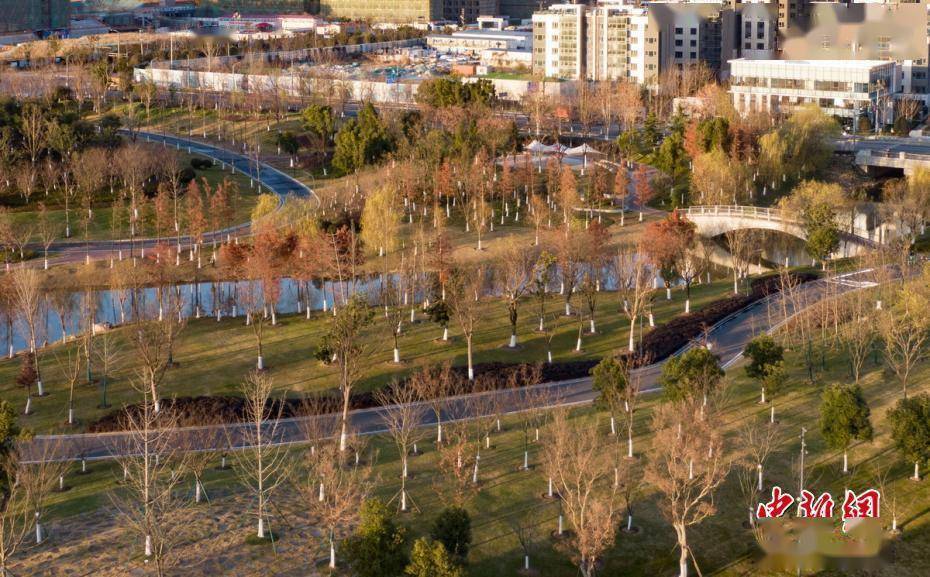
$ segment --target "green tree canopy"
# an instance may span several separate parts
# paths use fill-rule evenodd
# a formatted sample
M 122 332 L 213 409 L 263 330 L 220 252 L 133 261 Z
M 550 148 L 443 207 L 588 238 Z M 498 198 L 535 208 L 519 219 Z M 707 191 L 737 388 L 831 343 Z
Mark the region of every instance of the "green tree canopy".
M 833 384 L 823 392 L 820 410 L 820 426 L 821 432 L 828 446 L 833 449 L 845 451 L 853 440 L 870 441 L 873 437 L 873 430 L 870 420 L 870 410 L 859 385 L 845 385 Z
M 613 411 L 622 404 L 623 395 L 628 385 L 628 380 L 626 368 L 622 363 L 612 356 L 603 358 L 596 366 L 591 369 L 591 374 L 593 378 L 593 389 L 598 392 L 597 403 L 599 407 Z
M 358 577 L 397 577 L 403 574 L 407 563 L 407 557 L 404 548 L 405 530 L 395 524 L 392 512 L 384 502 L 378 499 L 370 499 L 363 504 L 360 513 L 360 523 L 353 536 L 347 539 L 342 546 L 353 573 Z
M 900 399 L 894 408 L 889 411 L 888 417 L 891 427 L 892 438 L 901 454 L 910 462 L 927 464 L 930 460 L 930 395 L 925 393 L 918 395 Z
M 780 345 L 769 335 L 763 334 L 752 339 L 747 345 L 743 354 L 750 361 L 745 367 L 746 374 L 751 378 L 762 381 L 774 365 L 784 360 L 784 348 Z
M 452 77 L 442 77 L 427 80 L 421 83 L 417 89 L 416 100 L 420 103 L 436 108 L 455 106 L 463 107 L 476 104 L 486 106 L 492 104 L 496 98 L 495 88 L 489 79 L 480 79 L 474 82 L 463 82 L 460 78 Z
M 432 542 L 422 537 L 414 543 L 410 563 L 404 572 L 410 577 L 465 577 L 465 571 L 460 565 L 456 564 L 441 542 Z
M 371 103 L 366 103 L 360 110 L 357 118 L 351 119 L 345 123 L 336 135 L 333 162 L 334 166 L 346 173 L 352 173 L 367 165 L 376 163 L 382 159 L 384 155 L 393 150 L 394 142 L 384 123 Z
M 463 560 L 467 557 L 472 539 L 470 514 L 463 508 L 454 506 L 443 509 L 434 522 L 431 531 L 431 538 L 442 544 L 445 550 L 456 558 Z
M 710 395 L 720 384 L 725 374 L 719 364 L 719 360 L 711 351 L 704 347 L 696 346 L 681 355 L 670 358 L 663 367 L 661 379 L 664 387 L 665 398 L 672 401 L 691 400 L 699 400 L 705 395 Z
M 332 109 L 328 106 L 315 104 L 311 104 L 302 111 L 303 126 L 306 130 L 325 140 L 329 140 L 332 136 L 335 130 L 335 121 Z

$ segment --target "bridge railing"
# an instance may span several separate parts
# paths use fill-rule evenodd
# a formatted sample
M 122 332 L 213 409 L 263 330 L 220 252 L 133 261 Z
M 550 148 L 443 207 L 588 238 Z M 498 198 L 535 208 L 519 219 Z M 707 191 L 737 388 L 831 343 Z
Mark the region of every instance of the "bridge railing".
M 681 209 L 682 213 L 687 216 L 736 216 L 783 222 L 800 223 L 801 221 L 795 217 L 790 216 L 788 212 L 778 209 L 764 207 L 737 205 L 697 205 Z
M 734 205 L 697 205 L 678 210 L 687 217 L 714 216 L 734 216 L 799 225 L 803 225 L 803 221 L 784 210 L 765 207 Z M 872 231 L 858 227 L 844 227 L 840 226 L 840 233 L 857 237 L 863 241 L 877 246 L 877 242 L 872 239 Z

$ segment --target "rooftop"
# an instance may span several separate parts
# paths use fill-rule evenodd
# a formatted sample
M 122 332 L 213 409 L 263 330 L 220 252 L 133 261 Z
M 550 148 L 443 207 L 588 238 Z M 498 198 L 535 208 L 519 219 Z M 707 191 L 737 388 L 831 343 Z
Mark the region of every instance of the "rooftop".
M 773 67 L 810 67 L 851 69 L 857 70 L 868 69 L 885 65 L 894 65 L 894 61 L 880 60 L 800 60 L 754 59 L 740 58 L 729 60 L 731 64 L 739 63 L 746 64 L 755 64 Z

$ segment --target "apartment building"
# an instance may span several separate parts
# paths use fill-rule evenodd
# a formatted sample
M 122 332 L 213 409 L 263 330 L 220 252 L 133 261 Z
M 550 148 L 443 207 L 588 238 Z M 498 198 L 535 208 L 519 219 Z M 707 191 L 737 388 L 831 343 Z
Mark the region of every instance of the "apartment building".
M 628 79 L 645 84 L 652 84 L 664 70 L 682 70 L 700 62 L 725 75 L 728 60 L 739 55 L 734 41 L 736 25 L 733 11 L 717 1 L 689 3 L 653 2 L 640 7 L 618 2 L 605 2 L 592 6 L 565 4 L 551 6 L 548 10 L 534 14 L 533 65 L 535 73 L 553 78 L 604 80 Z
M 624 80 L 644 84 L 647 77 L 646 63 L 649 50 L 647 43 L 648 14 L 646 8 L 620 4 L 602 4 L 586 10 L 586 70 L 585 77 L 590 80 Z M 651 51 L 657 50 L 653 39 Z
M 580 79 L 585 77 L 586 6 L 582 4 L 556 4 L 543 11 L 535 13 L 532 18 L 533 28 L 533 73 L 549 78 L 572 79 Z

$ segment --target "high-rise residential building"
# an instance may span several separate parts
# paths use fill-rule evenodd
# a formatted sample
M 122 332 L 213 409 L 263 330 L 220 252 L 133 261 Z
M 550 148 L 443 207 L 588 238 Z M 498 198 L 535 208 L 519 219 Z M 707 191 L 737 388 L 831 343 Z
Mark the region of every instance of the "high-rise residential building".
M 587 6 L 580 4 L 556 4 L 543 11 L 535 13 L 532 18 L 533 24 L 533 67 L 534 73 L 550 78 L 579 79 L 585 77 L 585 14 Z
M 32 32 L 41 34 L 68 29 L 70 20 L 70 0 L 0 0 L 0 34 L 10 34 Z
M 621 4 L 604 3 L 593 7 L 586 11 L 586 78 L 593 80 L 625 80 L 642 84 L 646 82 L 646 61 L 650 51 L 647 47 L 647 38 L 648 16 L 645 8 Z M 657 49 L 653 43 L 651 50 L 653 58 Z
M 604 2 L 590 7 L 576 4 L 555 5 L 533 16 L 534 72 L 549 77 L 568 79 L 626 79 L 651 85 L 664 70 L 681 70 L 702 63 L 718 73 L 725 74 L 728 60 L 738 56 L 738 48 L 734 39 L 736 27 L 733 10 L 719 2 L 688 3 L 654 2 L 638 7 L 617 2 Z

